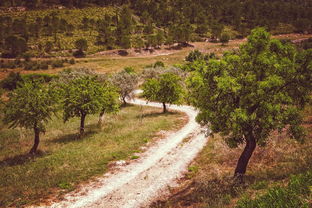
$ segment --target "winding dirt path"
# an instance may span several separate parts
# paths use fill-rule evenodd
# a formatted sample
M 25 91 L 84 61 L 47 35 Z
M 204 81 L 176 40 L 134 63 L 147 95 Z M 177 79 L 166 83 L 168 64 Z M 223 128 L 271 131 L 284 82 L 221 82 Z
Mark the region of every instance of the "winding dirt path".
M 189 164 L 192 161 L 207 142 L 207 138 L 203 129 L 196 123 L 195 118 L 197 113 L 192 107 L 186 106 L 178 106 L 172 105 L 168 109 L 181 111 L 186 113 L 189 119 L 188 123 L 184 127 L 178 131 L 157 142 L 143 153 L 141 154 L 139 159 L 125 166 L 120 167 L 115 173 L 111 172 L 106 174 L 96 182 L 92 182 L 77 192 L 66 195 L 65 200 L 54 204 L 48 207 L 55 208 L 65 207 L 76 208 L 131 208 L 148 207 L 151 202 L 160 197 L 169 194 L 170 187 L 176 184 L 177 179 L 181 178 L 186 171 Z M 137 105 L 157 107 L 162 107 L 162 105 L 157 103 L 146 103 L 146 101 L 136 99 L 130 102 Z

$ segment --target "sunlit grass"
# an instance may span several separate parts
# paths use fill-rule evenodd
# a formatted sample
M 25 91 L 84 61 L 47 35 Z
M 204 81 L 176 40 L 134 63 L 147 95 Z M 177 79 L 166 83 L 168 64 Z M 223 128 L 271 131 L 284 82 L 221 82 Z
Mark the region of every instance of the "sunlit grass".
M 173 130 L 181 127 L 185 120 L 182 113 L 175 113 L 161 114 L 161 109 L 135 106 L 128 106 L 115 115 L 110 115 L 106 117 L 105 124 L 101 129 L 97 127 L 97 123 L 98 115 L 92 115 L 87 117 L 86 124 L 87 128 L 85 137 L 81 139 L 77 139 L 76 133 L 78 132 L 79 123 L 79 119 L 73 119 L 64 124 L 60 118 L 54 118 L 48 126 L 46 134 L 41 136 L 41 141 L 39 148 L 41 153 L 34 158 L 29 158 L 26 154 L 32 146 L 32 132 L 23 130 L 10 130 L 6 128 L 0 128 L 0 207 L 11 205 L 16 206 L 37 202 L 45 198 L 51 193 L 59 193 L 66 192 L 73 189 L 80 182 L 102 174 L 107 170 L 109 162 L 114 160 L 129 159 L 133 157 L 134 153 L 140 151 L 139 147 L 152 140 L 160 130 Z M 152 116 L 142 116 L 148 114 Z

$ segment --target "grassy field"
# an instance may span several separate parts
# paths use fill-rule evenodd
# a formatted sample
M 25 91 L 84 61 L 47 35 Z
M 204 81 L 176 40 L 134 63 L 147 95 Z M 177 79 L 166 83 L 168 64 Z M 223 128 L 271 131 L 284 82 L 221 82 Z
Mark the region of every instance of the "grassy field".
M 98 115 L 88 116 L 86 122 L 86 136 L 82 139 L 77 139 L 76 134 L 78 131 L 79 123 L 79 119 L 73 119 L 64 124 L 60 118 L 55 117 L 48 126 L 46 134 L 41 136 L 41 142 L 39 146 L 40 154 L 34 158 L 31 158 L 26 154 L 32 146 L 32 132 L 21 129 L 7 129 L 4 125 L 0 125 L 0 207 L 8 207 L 6 206 L 18 207 L 28 204 L 38 203 L 52 195 L 60 197 L 65 193 L 75 188 L 77 184 L 100 175 L 107 171 L 109 163 L 116 160 L 124 160 L 135 159 L 134 154 L 140 151 L 140 147 L 162 136 L 157 133 L 161 130 L 172 131 L 179 128 L 186 122 L 186 117 L 179 113 L 174 113 L 162 114 L 160 109 L 146 107 L 132 106 L 124 107 L 118 114 L 107 116 L 103 128 L 99 129 L 97 126 Z
M 161 208 L 168 207 L 177 207 L 181 208 L 190 207 L 194 207 L 199 208 L 203 207 L 216 208 L 234 208 L 240 199 L 249 200 L 258 197 L 267 193 L 269 189 L 276 187 L 286 187 L 293 175 L 301 174 L 312 169 L 312 106 L 309 106 L 305 112 L 306 117 L 303 125 L 307 128 L 308 136 L 304 144 L 301 144 L 288 138 L 286 134 L 279 135 L 272 133 L 272 140 L 264 147 L 258 147 L 251 158 L 245 179 L 245 184 L 239 185 L 233 183 L 232 176 L 238 159 L 242 151 L 243 147 L 236 149 L 230 149 L 220 136 L 210 138 L 207 145 L 193 163 L 189 166 L 189 170 L 184 180 L 181 181 L 181 186 L 172 191 L 172 197 L 168 200 L 156 202 L 153 207 Z M 305 196 L 304 200 L 312 206 L 311 196 L 311 192 L 309 196 Z

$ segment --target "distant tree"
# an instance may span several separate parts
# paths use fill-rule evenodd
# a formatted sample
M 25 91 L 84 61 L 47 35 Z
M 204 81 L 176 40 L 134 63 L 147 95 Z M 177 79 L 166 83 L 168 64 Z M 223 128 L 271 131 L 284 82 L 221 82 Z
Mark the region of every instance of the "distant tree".
M 192 27 L 188 21 L 186 21 L 179 24 L 176 24 L 172 25 L 169 29 L 169 37 L 172 37 L 174 41 L 182 44 L 189 42 L 191 37 L 192 31 Z
M 45 44 L 44 49 L 44 51 L 48 53 L 52 51 L 53 47 L 53 43 L 51 41 L 47 41 Z
M 0 82 L 0 84 L 1 88 L 12 91 L 13 90 L 17 88 L 23 81 L 22 77 L 21 77 L 20 73 L 10 72 L 8 76 Z
M 54 43 L 56 43 L 58 39 L 57 35 L 60 27 L 60 19 L 56 16 L 57 15 L 53 13 L 52 15 L 51 24 L 51 29 L 54 36 Z
M 167 111 L 166 103 L 171 104 L 176 104 L 180 102 L 182 98 L 183 90 L 183 88 L 181 82 L 181 78 L 175 74 L 171 73 L 165 73 L 158 76 L 160 77 L 148 79 L 144 82 L 142 89 L 143 89 L 143 97 L 145 98 L 149 101 L 154 101 L 161 102 L 163 105 L 163 113 L 166 113 Z
M 230 39 L 230 35 L 226 32 L 223 32 L 220 37 L 220 41 L 222 44 L 223 45 L 227 44 L 228 43 Z
M 193 50 L 195 51 L 191 51 L 188 55 L 188 56 L 185 57 L 185 60 L 189 62 L 195 62 L 193 61 L 204 59 L 204 54 L 203 54 L 198 50 Z
M 32 129 L 34 132 L 34 144 L 29 153 L 32 154 L 36 154 L 40 139 L 40 134 L 46 131 L 45 127 L 46 123 L 50 120 L 52 115 L 56 113 L 57 99 L 54 92 L 46 85 L 44 85 L 37 81 L 29 81 L 31 82 L 26 82 L 20 87 L 16 89 L 11 93 L 9 95 L 9 101 L 5 104 L 4 117 L 4 122 L 10 125 L 11 129 L 19 126 L 28 129 Z
M 127 49 L 131 48 L 131 40 L 129 35 L 124 35 L 126 36 L 122 36 L 120 41 L 119 44 L 123 49 Z
M 225 54 L 221 61 L 217 60 L 211 60 L 207 63 L 203 62 L 202 65 L 194 65 L 195 69 L 188 81 L 190 91 L 191 103 L 200 110 L 197 119 L 201 124 L 208 124 L 213 133 L 220 133 L 230 147 L 236 147 L 241 144 L 246 144 L 244 149 L 237 163 L 234 175 L 241 179 L 246 172 L 247 166 L 252 155 L 257 145 L 265 145 L 270 137 L 270 133 L 276 130 L 281 131 L 286 128 L 291 138 L 301 141 L 304 136 L 302 126 L 300 126 L 302 119 L 300 111 L 309 100 L 312 89 L 312 50 L 305 51 L 298 53 L 290 44 L 283 44 L 278 40 L 270 39 L 270 35 L 262 28 L 256 28 L 248 38 L 248 42 L 241 47 L 238 54 L 232 53 Z
M 165 39 L 164 32 L 162 30 L 158 30 L 155 39 L 156 37 L 156 41 L 157 47 L 159 47 L 164 43 Z
M 84 135 L 85 129 L 85 120 L 87 115 L 97 113 L 101 111 L 103 107 L 103 86 L 95 80 L 96 78 L 88 76 L 85 76 L 74 79 L 63 85 L 63 98 L 62 102 L 64 111 L 63 116 L 64 122 L 68 121 L 71 118 L 76 117 L 80 117 L 80 134 L 79 132 L 80 137 Z
M 153 34 L 154 30 L 153 22 L 151 18 L 150 18 L 144 28 L 144 34 L 151 35 L 149 34 Z
M 142 37 L 140 36 L 136 36 L 134 39 L 134 46 L 137 50 L 141 50 L 144 46 L 144 41 Z
M 14 36 L 9 36 L 5 39 L 4 46 L 5 49 L 8 53 L 10 57 L 15 57 L 22 54 L 27 51 L 27 44 L 25 39 L 17 36 L 12 35 Z
M 119 89 L 119 93 L 123 102 L 124 105 L 128 104 L 127 103 L 126 98 L 131 99 L 133 95 L 133 92 L 137 86 L 138 82 L 138 76 L 137 74 L 133 72 L 129 72 L 129 70 L 124 70 L 122 71 L 117 73 L 113 75 L 111 79 L 113 84 Z
M 102 101 L 102 105 L 99 117 L 98 125 L 101 126 L 103 122 L 104 118 L 104 115 L 107 113 L 113 113 L 118 111 L 119 109 L 119 105 L 120 105 L 118 89 L 109 82 L 107 81 L 105 81 L 102 87 L 103 87 Z
M 85 55 L 84 51 L 87 50 L 88 46 L 88 43 L 86 39 L 81 38 L 81 39 L 76 40 L 75 43 L 75 47 L 79 50 L 75 52 L 74 55 L 76 57 L 84 57 Z
M 222 32 L 224 27 L 225 26 L 217 22 L 214 22 L 211 26 L 212 37 L 213 39 L 217 39 L 220 38 Z

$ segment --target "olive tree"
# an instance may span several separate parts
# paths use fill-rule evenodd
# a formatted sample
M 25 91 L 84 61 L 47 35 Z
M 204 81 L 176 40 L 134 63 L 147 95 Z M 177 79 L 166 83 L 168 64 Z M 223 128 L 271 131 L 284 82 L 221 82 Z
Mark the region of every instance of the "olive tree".
M 144 82 L 143 87 L 143 97 L 150 101 L 154 101 L 161 102 L 163 105 L 163 112 L 165 113 L 167 112 L 166 103 L 173 104 L 177 104 L 181 101 L 183 93 L 183 89 L 181 81 L 181 79 L 178 75 L 171 73 L 165 73 L 158 76 L 160 77 L 148 79 Z
M 191 100 L 192 104 L 200 110 L 197 118 L 198 122 L 209 125 L 213 133 L 220 133 L 230 147 L 236 147 L 241 144 L 245 144 L 245 148 L 238 160 L 234 175 L 241 180 L 245 173 L 250 159 L 257 145 L 265 145 L 269 139 L 271 131 L 280 130 L 287 128 L 290 137 L 300 141 L 304 138 L 304 132 L 301 126 L 301 110 L 307 102 L 311 93 L 312 73 L 312 51 L 299 52 L 291 45 L 287 44 L 283 44 L 278 40 L 271 39 L 269 33 L 262 28 L 257 28 L 252 31 L 247 43 L 241 46 L 239 51 L 235 53 L 228 53 L 220 60 L 211 60 L 207 63 L 203 62 L 201 66 L 197 65 L 188 80 Z
M 29 153 L 32 154 L 36 154 L 40 139 L 40 133 L 45 133 L 45 126 L 57 109 L 57 97 L 55 92 L 48 86 L 43 84 L 38 81 L 25 81 L 21 86 L 16 89 L 9 94 L 9 101 L 5 103 L 4 114 L 4 122 L 10 125 L 8 127 L 14 128 L 19 126 L 28 129 L 32 129 L 34 132 L 34 143 Z
M 111 79 L 111 82 L 119 89 L 119 93 L 123 102 L 124 105 L 128 104 L 127 103 L 126 99 L 129 98 L 131 99 L 133 95 L 133 91 L 134 91 L 138 84 L 138 75 L 130 70 L 130 71 L 126 69 L 113 75 Z

